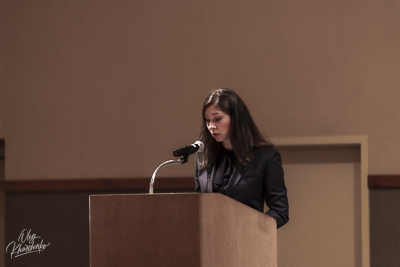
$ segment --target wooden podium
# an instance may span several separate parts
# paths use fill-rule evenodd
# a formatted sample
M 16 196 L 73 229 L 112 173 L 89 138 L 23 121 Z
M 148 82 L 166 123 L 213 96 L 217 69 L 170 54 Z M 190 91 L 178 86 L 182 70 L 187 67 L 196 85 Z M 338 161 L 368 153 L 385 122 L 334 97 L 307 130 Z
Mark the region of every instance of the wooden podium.
M 116 195 L 90 195 L 90 267 L 157 266 L 185 267 L 240 266 L 277 266 L 277 236 L 276 223 L 274 219 L 264 214 L 221 194 L 177 193 L 172 194 L 138 194 Z

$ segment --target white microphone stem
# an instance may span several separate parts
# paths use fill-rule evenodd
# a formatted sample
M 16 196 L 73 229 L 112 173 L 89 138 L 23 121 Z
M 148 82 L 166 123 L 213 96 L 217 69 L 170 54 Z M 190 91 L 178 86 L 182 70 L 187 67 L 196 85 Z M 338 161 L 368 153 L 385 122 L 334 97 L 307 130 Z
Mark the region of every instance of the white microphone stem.
M 159 170 L 160 170 L 164 167 L 171 164 L 180 164 L 185 160 L 181 159 L 177 159 L 179 160 L 170 160 L 166 161 L 158 166 L 155 171 L 154 171 L 150 182 L 149 193 L 149 194 L 153 194 L 153 189 L 155 178 Z

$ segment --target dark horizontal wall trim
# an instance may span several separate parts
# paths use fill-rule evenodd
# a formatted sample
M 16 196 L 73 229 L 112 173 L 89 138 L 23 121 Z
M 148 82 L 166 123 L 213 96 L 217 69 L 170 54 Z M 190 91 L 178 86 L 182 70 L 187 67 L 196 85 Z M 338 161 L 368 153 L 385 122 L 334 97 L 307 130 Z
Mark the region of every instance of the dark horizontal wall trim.
M 1 190 L 5 192 L 37 192 L 41 191 L 45 192 L 60 191 L 121 191 L 127 190 L 144 191 L 149 191 L 150 178 L 111 178 L 109 179 L 81 179 L 59 180 L 39 180 L 3 181 L 1 183 Z M 161 190 L 176 189 L 194 191 L 195 188 L 194 177 L 170 178 L 163 178 L 157 178 L 154 183 L 154 191 Z
M 389 188 L 400 188 L 400 175 L 369 175 L 368 178 L 368 186 L 370 189 Z
M 144 191 L 148 191 L 149 188 L 150 178 L 112 178 L 108 179 L 88 179 L 36 180 L 1 181 L 1 190 L 5 192 L 15 192 L 64 191 L 122 191 L 127 190 Z M 181 177 L 177 178 L 167 177 L 157 178 L 154 185 L 154 190 L 161 190 L 176 189 L 194 191 L 195 186 L 193 177 Z M 368 175 L 368 187 L 371 189 L 386 188 L 400 188 L 400 175 Z

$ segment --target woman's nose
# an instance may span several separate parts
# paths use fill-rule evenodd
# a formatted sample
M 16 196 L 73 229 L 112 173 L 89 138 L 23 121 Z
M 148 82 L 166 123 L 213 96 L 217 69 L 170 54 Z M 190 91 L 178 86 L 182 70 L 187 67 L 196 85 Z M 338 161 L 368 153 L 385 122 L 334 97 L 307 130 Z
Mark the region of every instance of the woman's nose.
M 211 129 L 215 129 L 216 128 L 215 124 L 210 122 L 208 128 Z

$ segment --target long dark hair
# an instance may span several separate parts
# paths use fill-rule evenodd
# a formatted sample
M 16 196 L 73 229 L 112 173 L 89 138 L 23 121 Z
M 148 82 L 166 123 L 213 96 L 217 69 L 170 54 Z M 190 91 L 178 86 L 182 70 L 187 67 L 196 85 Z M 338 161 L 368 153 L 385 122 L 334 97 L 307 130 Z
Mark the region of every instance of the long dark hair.
M 212 91 L 210 95 L 205 100 L 203 104 L 202 114 L 203 122 L 201 128 L 200 140 L 204 143 L 205 147 L 203 154 L 200 159 L 201 167 L 204 168 L 211 169 L 216 160 L 223 150 L 222 143 L 216 141 L 212 136 L 207 128 L 204 116 L 205 115 L 205 111 L 209 106 L 214 105 L 230 116 L 230 124 L 229 135 L 230 141 L 233 147 L 232 153 L 233 152 L 235 159 L 235 165 L 242 167 L 247 165 L 251 159 L 249 157 L 251 151 L 254 147 L 267 146 L 274 146 L 269 140 L 257 127 L 246 105 L 236 92 L 227 88 L 220 88 Z

